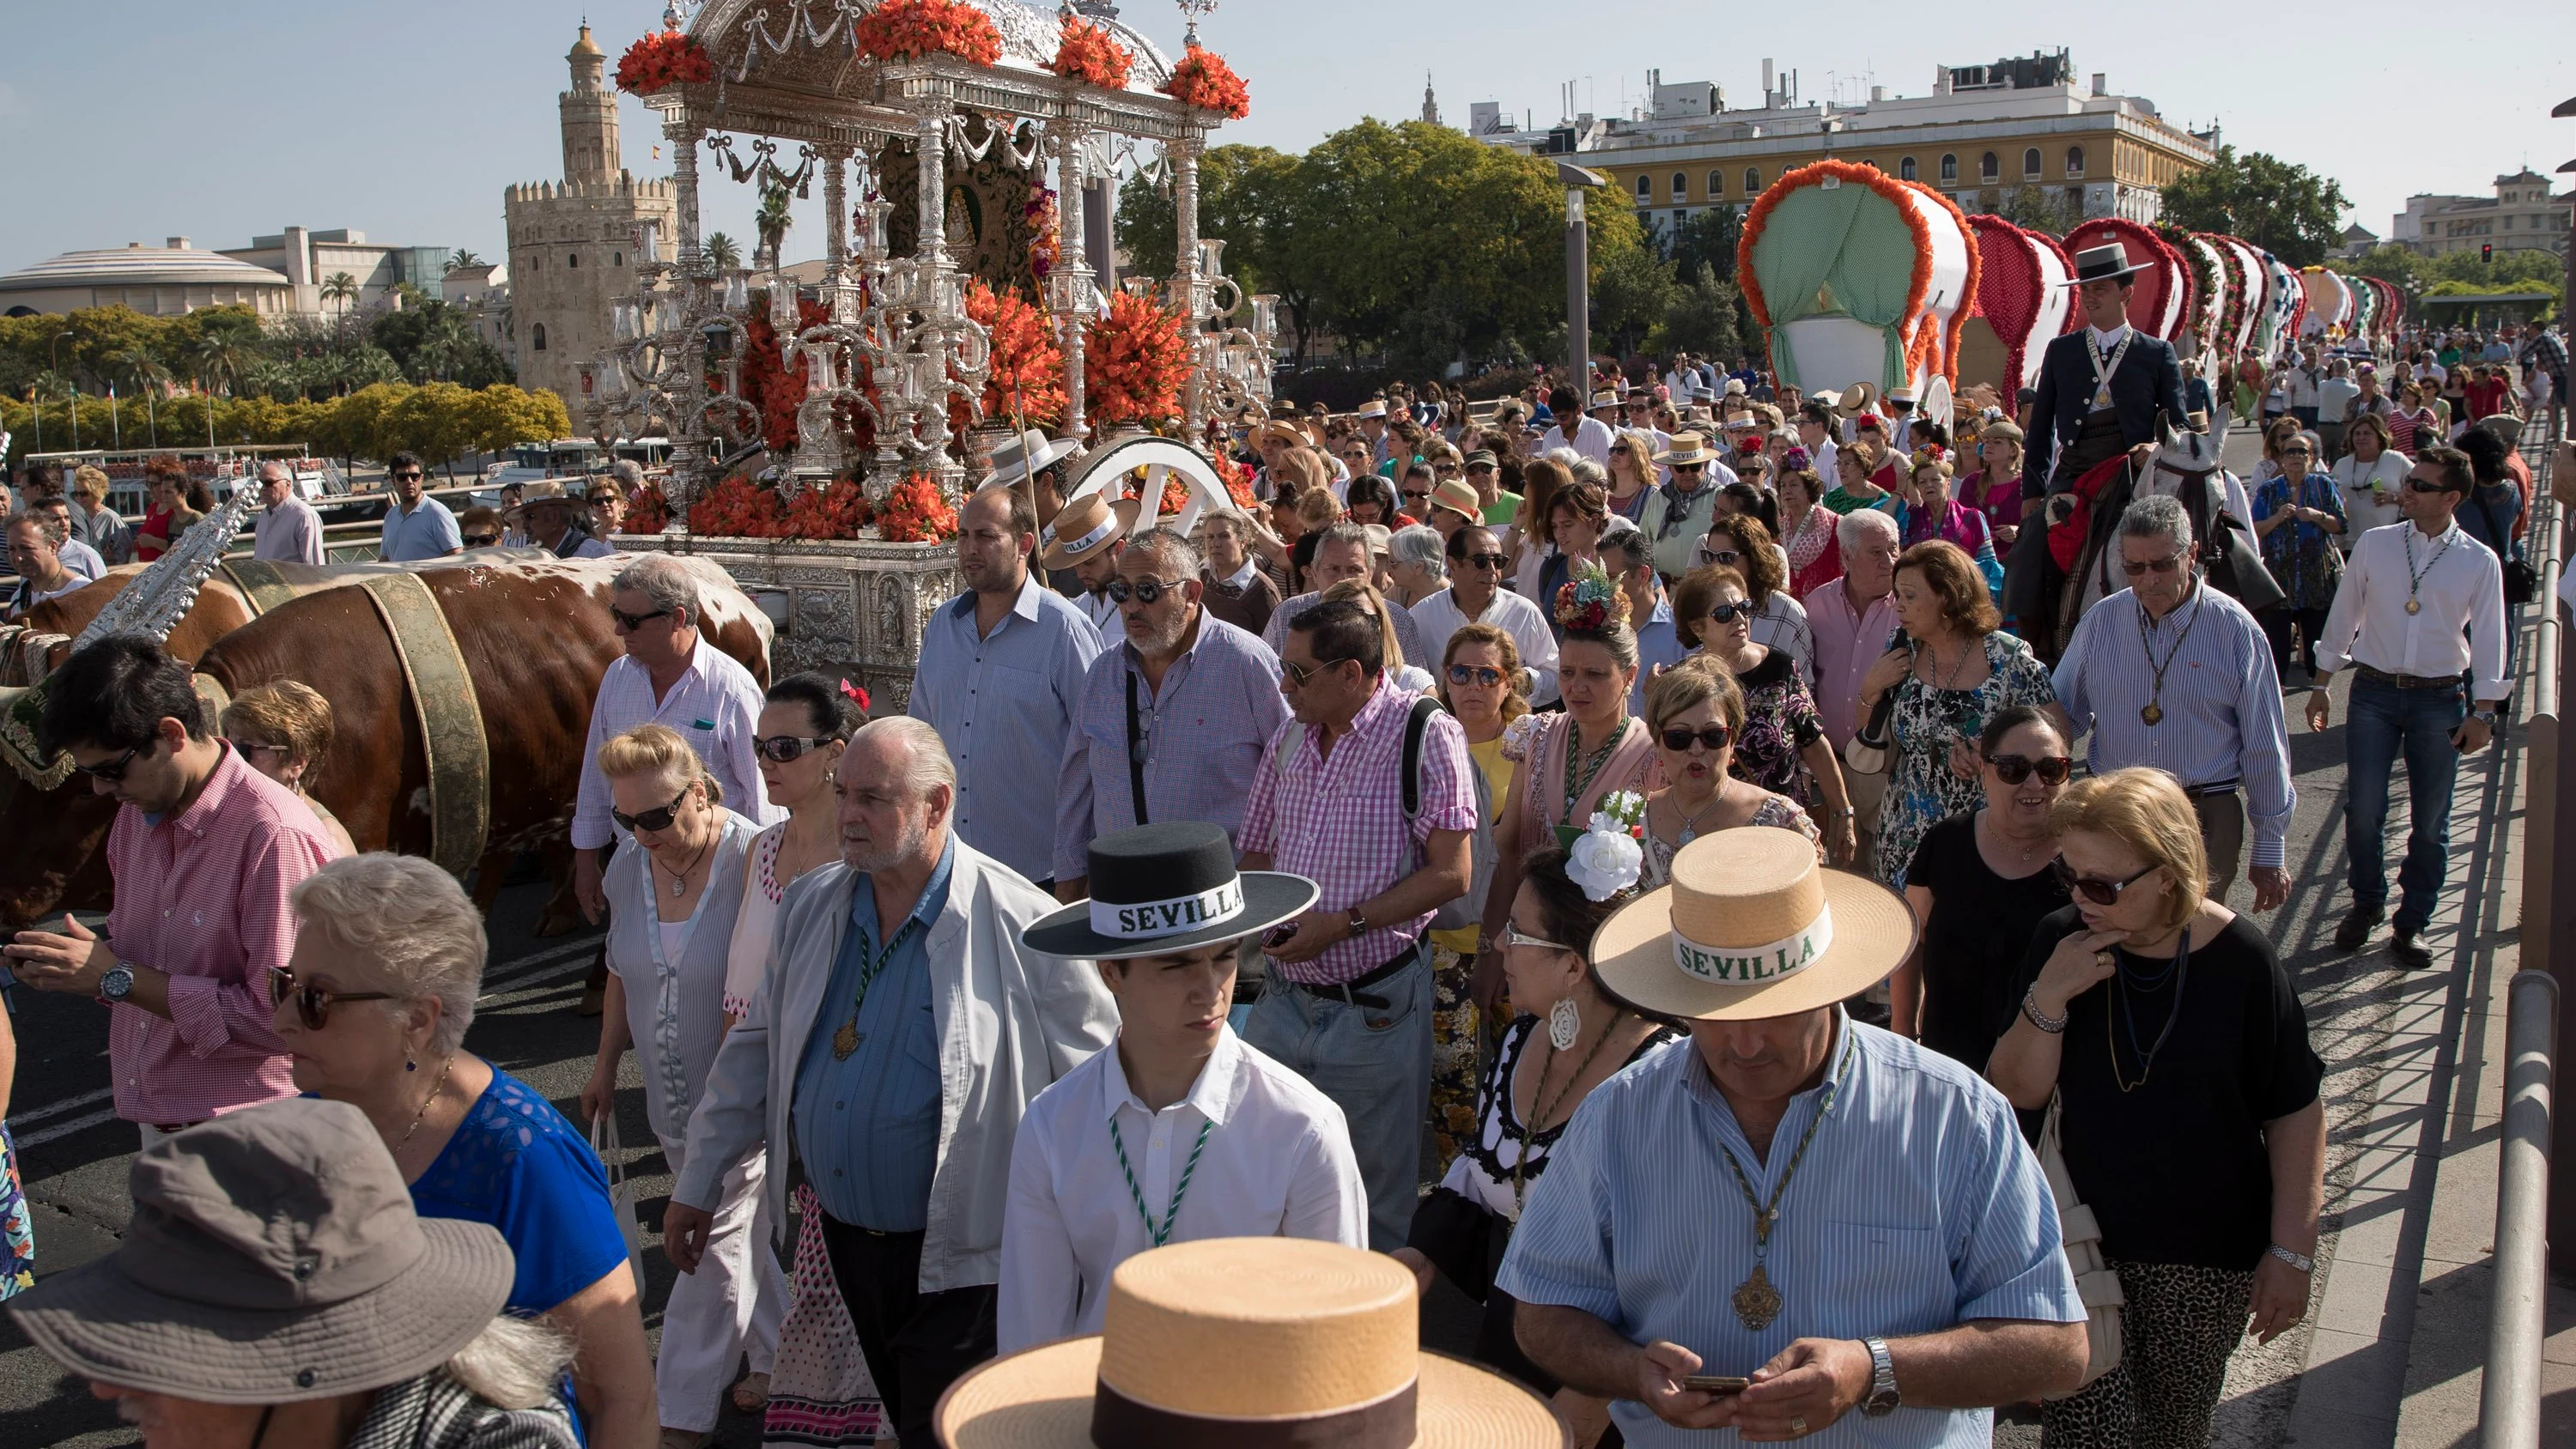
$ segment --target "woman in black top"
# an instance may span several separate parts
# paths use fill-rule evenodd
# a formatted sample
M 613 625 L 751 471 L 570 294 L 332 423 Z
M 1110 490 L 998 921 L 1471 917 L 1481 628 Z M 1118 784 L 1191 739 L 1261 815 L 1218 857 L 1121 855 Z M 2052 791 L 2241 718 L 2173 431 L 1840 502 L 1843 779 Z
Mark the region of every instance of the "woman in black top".
M 2318 1090 L 2323 1068 L 2308 1042 L 2304 1011 L 2265 934 L 2221 904 L 2205 899 L 2206 858 L 2191 800 L 2168 774 L 2142 766 L 2071 784 L 2052 812 L 2074 905 L 2045 919 L 2019 973 L 2020 1009 L 1989 1061 L 1989 1077 L 2023 1111 L 2059 1102 L 2065 1161 L 2075 1194 L 2100 1222 L 2102 1253 L 2121 1281 L 2124 1354 L 2120 1364 L 2074 1397 L 2045 1406 L 2043 1441 L 2050 1449 L 2098 1445 L 2203 1445 L 2232 1351 L 2249 1330 L 2267 1343 L 2305 1316 L 2322 1193 L 2324 1126 Z
M 1983 804 L 1932 826 L 1919 843 L 1905 878 L 1905 894 L 1923 928 L 1918 947 L 1891 979 L 1891 1028 L 1982 1073 L 2014 1008 L 2023 958 L 2042 919 L 2069 904 L 2069 890 L 2051 867 L 2056 851 L 2050 812 L 2065 787 L 2072 765 L 2066 738 L 2041 710 L 2015 704 L 1990 717 L 1979 739 Z

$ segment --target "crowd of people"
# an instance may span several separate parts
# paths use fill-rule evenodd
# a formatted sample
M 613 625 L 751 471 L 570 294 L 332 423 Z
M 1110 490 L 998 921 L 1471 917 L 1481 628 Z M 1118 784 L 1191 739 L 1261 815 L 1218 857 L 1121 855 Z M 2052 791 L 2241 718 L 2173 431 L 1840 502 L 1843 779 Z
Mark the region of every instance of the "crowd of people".
M 570 819 L 580 908 L 607 929 L 596 1059 L 570 1115 L 466 1045 L 490 942 L 459 883 L 423 860 L 359 853 L 310 792 L 332 728 L 326 680 L 243 692 L 217 716 L 153 640 L 115 635 L 80 648 L 48 681 L 36 733 L 118 810 L 106 926 L 22 931 L 5 950 L 18 985 L 107 1002 L 115 1110 L 138 1130 L 136 1230 L 109 1262 L 39 1281 L 24 1200 L 0 1197 L 0 1288 L 37 1344 L 151 1424 L 303 1424 L 418 1443 L 693 1448 L 728 1404 L 765 1415 L 774 1442 L 953 1444 L 1066 1341 L 1140 1330 L 1110 1309 L 1172 1245 L 1217 1238 L 1305 1238 L 1478 1303 L 1477 1361 L 1540 1396 L 1579 1445 L 1823 1436 L 1858 1414 L 1901 1443 L 1958 1442 L 1995 1406 L 2038 1401 L 2050 1445 L 2202 1443 L 2234 1349 L 2306 1314 L 2323 1188 L 2322 1073 L 2298 994 L 2254 916 L 2288 899 L 2289 660 L 2309 673 L 2308 726 L 2329 726 L 2331 675 L 2350 669 L 2347 951 L 2388 923 L 2393 961 L 2427 969 L 2457 764 L 2498 728 L 2528 477 L 2497 418 L 2556 401 L 2545 331 L 2502 360 L 2464 339 L 2406 340 L 2401 384 L 2506 378 L 2417 423 L 2339 357 L 2309 393 L 2268 370 L 2245 385 L 2286 402 L 2237 515 L 2213 519 L 2147 476 L 2179 361 L 2124 320 L 2131 271 L 2086 254 L 2077 331 L 2015 404 L 1974 390 L 1943 420 L 1901 390 L 1811 396 L 1689 359 L 1475 408 L 1444 387 L 1251 424 L 1252 506 L 1207 509 L 1185 533 L 1132 497 L 1063 498 L 1067 444 L 1015 438 L 959 511 L 958 595 L 931 614 L 902 714 L 828 673 L 760 680 L 709 640 L 700 577 L 659 553 L 624 564 L 609 609 L 624 651 L 598 686 Z M 451 516 L 398 457 L 382 549 L 396 561 L 500 542 L 601 553 L 623 491 L 534 487 L 493 517 Z M 2012 609 L 2006 574 L 2061 531 L 2076 474 L 2127 458 L 2127 493 L 2082 492 L 2120 580 L 2062 639 Z M 633 1082 L 673 1178 L 661 1247 L 680 1272 L 649 1353 L 634 1235 L 592 1140 Z M 29 587 L 57 592 L 100 504 L 31 471 L 8 540 Z M 290 476 L 263 478 L 262 554 L 319 548 Z M 2250 606 L 2215 581 L 2230 527 L 2246 530 L 2281 599 Z M 2401 749 L 2411 818 L 2393 917 L 2380 834 Z M 2077 1281 L 2067 1220 L 2097 1223 L 2107 1281 Z M 208 1202 L 254 1190 L 278 1198 L 264 1237 Z M 377 1324 L 392 1290 L 424 1317 L 396 1346 Z M 214 1299 L 173 1306 L 166 1271 L 222 1280 Z M 1101 1414 L 1155 1416 L 1101 1375 Z M 182 496 L 131 547 L 188 527 Z

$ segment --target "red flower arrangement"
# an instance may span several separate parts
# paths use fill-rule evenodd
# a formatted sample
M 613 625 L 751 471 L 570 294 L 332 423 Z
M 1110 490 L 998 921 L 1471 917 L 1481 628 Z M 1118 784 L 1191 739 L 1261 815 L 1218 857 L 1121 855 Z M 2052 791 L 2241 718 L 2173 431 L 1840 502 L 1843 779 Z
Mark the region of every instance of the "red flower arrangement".
M 1126 87 L 1134 57 L 1111 37 L 1106 29 L 1069 14 L 1063 21 L 1059 51 L 1049 67 L 1056 75 L 1106 89 L 1117 90 Z
M 877 510 L 876 521 L 881 539 L 890 542 L 941 542 L 956 538 L 960 528 L 958 517 L 929 475 L 915 472 L 893 488 Z
M 886 0 L 855 23 L 853 35 L 859 51 L 873 60 L 913 61 L 934 53 L 950 54 L 982 66 L 997 62 L 1003 46 L 997 28 L 984 12 L 955 0 Z
M 763 538 L 780 536 L 785 511 L 775 491 L 737 472 L 708 489 L 692 507 L 690 520 L 691 532 L 698 536 Z
M 1240 76 L 1220 57 L 1192 43 L 1161 90 L 1186 105 L 1219 113 L 1230 119 L 1242 120 L 1249 112 L 1248 88 Z
M 673 84 L 703 83 L 715 80 L 714 64 L 699 41 L 681 30 L 650 32 L 630 45 L 618 64 L 615 79 L 617 89 L 641 96 L 652 95 Z
M 756 293 L 751 315 L 747 322 L 741 386 L 743 399 L 761 411 L 763 436 L 770 449 L 781 454 L 793 450 L 799 442 L 798 413 L 807 390 L 805 368 L 786 366 L 782 342 L 771 323 L 764 293 Z M 828 311 L 820 302 L 798 299 L 799 328 L 813 327 L 828 319 Z
M 1150 301 L 1121 293 L 1111 295 L 1107 317 L 1094 318 L 1086 324 L 1086 390 L 1091 414 L 1097 422 L 1150 424 L 1170 418 L 1178 412 L 1180 391 L 1192 368 L 1190 349 L 1180 317 Z
M 1214 458 L 1214 468 L 1230 497 L 1238 508 L 1249 510 L 1255 507 L 1257 501 L 1253 492 L 1249 471 L 1231 457 L 1219 451 Z
M 870 520 L 870 509 L 863 487 L 854 479 L 840 478 L 803 489 L 787 507 L 782 520 L 782 538 L 828 540 L 857 538 Z
M 669 502 L 661 486 L 657 483 L 648 481 L 638 488 L 629 499 L 624 532 L 635 534 L 660 534 L 667 530 L 671 514 Z
M 984 418 L 1013 419 L 1016 413 L 1033 426 L 1052 425 L 1063 417 L 1068 403 L 1064 385 L 1064 359 L 1049 318 L 1017 293 L 997 293 L 979 279 L 970 284 L 965 306 L 970 319 L 987 328 L 991 338 L 990 370 L 980 404 Z M 951 429 L 962 432 L 963 428 L 953 416 Z M 952 412 L 962 411 L 962 404 L 952 404 Z

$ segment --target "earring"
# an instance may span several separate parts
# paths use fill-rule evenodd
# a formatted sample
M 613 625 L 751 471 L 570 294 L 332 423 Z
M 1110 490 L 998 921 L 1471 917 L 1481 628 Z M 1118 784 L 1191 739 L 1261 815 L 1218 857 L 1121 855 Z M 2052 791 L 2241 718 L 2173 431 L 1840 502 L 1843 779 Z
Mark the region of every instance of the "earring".
M 1549 1012 L 1548 1033 L 1551 1046 L 1558 1051 L 1569 1051 L 1578 1039 L 1581 1024 L 1580 1009 L 1572 997 L 1568 996 L 1557 1001 Z
M 405 1070 L 408 1072 L 416 1072 L 418 1064 L 416 1060 L 407 1060 Z

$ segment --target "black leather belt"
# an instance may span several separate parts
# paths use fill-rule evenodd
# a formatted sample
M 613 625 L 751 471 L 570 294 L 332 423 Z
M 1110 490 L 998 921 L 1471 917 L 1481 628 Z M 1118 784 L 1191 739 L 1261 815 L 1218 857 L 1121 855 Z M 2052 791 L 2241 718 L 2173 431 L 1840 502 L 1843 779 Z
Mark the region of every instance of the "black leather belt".
M 1346 981 L 1331 983 L 1309 983 L 1288 981 L 1283 975 L 1281 982 L 1317 997 L 1381 1011 L 1390 1009 L 1392 1003 L 1385 997 L 1358 989 L 1386 980 L 1415 963 L 1419 954 L 1418 943 L 1380 966 Z
M 2466 674 L 2430 677 L 2388 672 L 2357 662 L 2352 666 L 2359 677 L 2400 689 L 2458 689 L 2463 683 Z
M 2185 787 L 2186 793 L 2193 797 L 2232 795 L 2241 788 L 2241 778 L 2232 778 L 2227 780 L 2203 785 L 2190 785 Z

